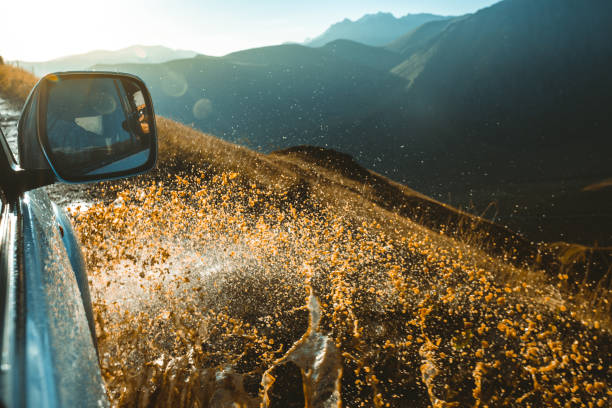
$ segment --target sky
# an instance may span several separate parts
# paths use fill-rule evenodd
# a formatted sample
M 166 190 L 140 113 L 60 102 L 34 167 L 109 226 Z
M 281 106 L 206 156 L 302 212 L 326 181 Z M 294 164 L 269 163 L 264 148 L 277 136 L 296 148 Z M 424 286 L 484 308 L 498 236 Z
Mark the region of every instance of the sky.
M 2 3 L 2 21 L 0 25 L 0 54 L 7 60 L 42 61 L 98 49 L 114 50 L 134 45 L 163 45 L 171 48 L 191 50 L 208 55 L 218 56 L 239 50 L 288 42 L 300 42 L 321 34 L 332 24 L 347 18 L 355 20 L 368 13 L 391 12 L 397 17 L 412 13 L 425 12 L 444 15 L 458 15 L 474 12 L 499 0 L 240 0 L 107 0 L 103 1 L 85 0 L 12 0 Z

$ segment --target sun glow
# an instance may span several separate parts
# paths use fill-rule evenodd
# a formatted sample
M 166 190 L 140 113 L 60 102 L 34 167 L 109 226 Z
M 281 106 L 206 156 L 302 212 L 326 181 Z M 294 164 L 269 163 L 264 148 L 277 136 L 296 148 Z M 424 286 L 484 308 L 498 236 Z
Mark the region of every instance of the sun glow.
M 140 26 L 145 22 L 134 18 L 139 7 L 143 5 L 143 1 L 127 2 L 112 0 L 101 3 L 82 2 L 77 0 L 64 0 L 57 2 L 9 2 L 3 5 L 5 15 L 12 17 L 4 19 L 0 33 L 4 39 L 18 37 L 18 41 L 3 41 L 0 52 L 5 54 L 7 58 L 34 61 L 41 61 L 102 48 L 110 49 L 123 47 L 127 43 L 136 44 L 143 38 L 137 34 L 141 30 Z
M 27 2 L 11 2 L 3 5 L 2 14 L 11 18 L 4 18 L 0 28 L 0 35 L 4 40 L 0 46 L 0 52 L 7 60 L 44 61 L 94 50 L 114 50 L 138 44 L 145 45 L 163 45 L 173 48 L 190 49 L 210 55 L 222 55 L 237 50 L 276 42 L 271 39 L 251 39 L 245 42 L 245 36 L 240 33 L 241 25 L 229 23 L 227 18 L 203 7 L 186 4 L 169 4 L 163 8 L 163 1 L 146 2 L 141 0 L 127 2 L 116 0 L 94 3 L 75 0 L 61 0 L 54 2 L 41 1 Z M 202 13 L 193 12 L 189 16 L 191 8 Z M 18 40 L 6 41 L 17 36 Z
M 100 49 L 114 50 L 134 45 L 163 45 L 171 48 L 191 50 L 208 55 L 221 56 L 234 51 L 291 41 L 300 42 L 323 33 L 330 25 L 346 18 L 355 20 L 368 13 L 388 11 L 400 16 L 410 13 L 429 12 L 438 14 L 455 15 L 474 11 L 490 4 L 496 0 L 467 0 L 458 6 L 447 0 L 365 0 L 361 2 L 312 0 L 308 2 L 269 0 L 250 2 L 242 0 L 228 0 L 221 2 L 186 0 L 136 0 L 132 1 L 110 0 L 99 2 L 72 0 L 31 0 L 27 1 L 6 1 L 2 3 L 2 23 L 0 27 L 0 53 L 6 60 L 43 61 Z

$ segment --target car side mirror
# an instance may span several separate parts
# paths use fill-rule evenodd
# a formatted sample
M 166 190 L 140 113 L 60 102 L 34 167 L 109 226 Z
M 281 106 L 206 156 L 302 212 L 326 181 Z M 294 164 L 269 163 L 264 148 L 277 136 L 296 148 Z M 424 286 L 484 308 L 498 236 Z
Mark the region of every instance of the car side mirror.
M 24 131 L 20 138 L 37 138 L 37 143 L 50 167 L 60 181 L 72 183 L 89 182 L 121 178 L 146 172 L 154 167 L 157 159 L 157 138 L 153 105 L 149 93 L 143 81 L 133 75 L 101 72 L 69 72 L 48 75 L 41 79 L 31 94 L 24 110 L 24 129 L 31 128 L 30 132 Z M 20 146 L 25 145 L 33 140 L 19 140 Z

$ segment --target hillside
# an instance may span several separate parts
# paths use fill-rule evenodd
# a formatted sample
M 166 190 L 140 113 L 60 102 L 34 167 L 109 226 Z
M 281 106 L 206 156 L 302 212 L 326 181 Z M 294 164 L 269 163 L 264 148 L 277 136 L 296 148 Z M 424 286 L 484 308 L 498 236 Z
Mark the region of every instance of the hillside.
M 576 269 L 551 267 L 546 271 L 512 266 L 512 261 L 525 265 L 519 258 L 528 244 L 485 221 L 466 215 L 360 167 L 349 156 L 320 148 L 297 147 L 266 156 L 159 117 L 160 167 L 157 172 L 136 180 L 89 191 L 98 198 L 89 208 L 72 212 L 87 251 L 99 324 L 104 373 L 114 400 L 126 404 L 193 406 L 214 406 L 221 401 L 255 406 L 309 406 L 305 401 L 321 400 L 319 406 L 356 406 L 428 407 L 442 400 L 457 406 L 519 404 L 545 405 L 554 399 L 607 405 L 612 380 L 608 369 L 612 357 L 609 315 L 609 285 L 595 290 L 574 283 Z M 457 224 L 436 221 L 453 214 L 464 218 Z M 303 375 L 308 369 L 317 374 L 318 382 Z
M 409 48 L 406 54 L 407 61 L 394 68 L 394 72 L 412 81 L 404 103 L 409 117 L 428 122 L 444 120 L 448 130 L 435 132 L 445 148 L 458 156 L 466 154 L 459 146 L 469 141 L 471 152 L 478 154 L 485 149 L 496 166 L 481 169 L 501 177 L 508 176 L 506 167 L 498 164 L 508 162 L 507 150 L 514 152 L 512 160 L 520 163 L 512 172 L 512 177 L 532 178 L 536 174 L 545 179 L 589 176 L 602 176 L 604 159 L 591 150 L 590 146 L 606 147 L 609 139 L 603 136 L 612 125 L 609 119 L 609 104 L 605 103 L 612 81 L 607 73 L 612 61 L 612 45 L 606 40 L 612 29 L 607 23 L 612 16 L 612 7 L 609 2 L 597 1 L 586 3 L 547 0 L 535 3 L 524 0 L 507 0 L 449 25 L 423 51 L 415 53 Z M 540 155 L 539 159 L 529 156 L 529 152 L 520 152 L 518 147 L 527 145 Z M 464 129 L 470 132 L 457 134 L 457 129 Z M 406 43 L 412 43 L 412 37 L 407 37 Z M 454 159 L 455 164 L 466 157 Z M 581 153 L 591 153 L 588 159 Z
M 607 369 L 611 358 L 609 324 L 602 299 L 609 299 L 609 290 L 599 290 L 597 302 L 585 287 L 576 293 L 563 274 L 549 277 L 533 270 L 518 268 L 455 237 L 453 227 L 436 232 L 422 226 L 427 217 L 416 222 L 382 206 L 381 191 L 397 185 L 355 165 L 347 156 L 328 151 L 303 147 L 265 156 L 160 118 L 161 167 L 158 173 L 127 184 L 108 186 L 101 201 L 73 214 L 87 251 L 99 324 L 104 373 L 114 400 L 129 405 L 215 406 L 221 401 L 253 406 L 308 406 L 307 401 L 320 400 L 319 406 L 356 406 L 427 407 L 443 401 L 465 407 L 480 403 L 498 407 L 506 403 L 544 405 L 555 399 L 607 404 L 612 380 Z M 411 211 L 421 204 L 446 208 L 406 188 Z M 317 375 L 318 382 L 303 375 L 309 370 Z M 574 359 L 562 359 L 573 351 Z M 578 340 L 589 336 L 588 345 Z
M 224 57 L 201 57 L 158 64 L 144 64 L 98 65 L 95 69 L 107 69 L 135 73 L 144 79 L 152 93 L 158 112 L 183 123 L 192 123 L 199 129 L 233 142 L 238 142 L 265 152 L 301 144 L 319 144 L 340 149 L 350 135 L 347 131 L 344 137 L 330 134 L 330 128 L 354 126 L 363 118 L 384 107 L 390 94 L 402 91 L 404 81 L 387 71 L 390 64 L 394 62 L 394 54 L 384 50 L 348 42 L 341 42 L 319 49 L 290 44 L 253 49 L 230 54 Z
M 405 134 L 410 138 L 393 137 L 412 147 L 402 162 L 396 161 L 392 147 L 385 152 L 385 158 L 400 175 L 413 175 L 406 181 L 429 194 L 452 194 L 454 204 L 466 205 L 469 201 L 480 202 L 479 209 L 491 201 L 499 201 L 501 220 L 534 236 L 542 236 L 540 231 L 523 226 L 537 219 L 544 231 L 564 232 L 550 220 L 562 218 L 565 211 L 568 233 L 587 243 L 589 238 L 579 231 L 602 231 L 589 239 L 611 244 L 612 217 L 607 204 L 612 198 L 611 190 L 588 194 L 582 189 L 609 177 L 608 154 L 612 140 L 607 136 L 612 128 L 610 104 L 606 102 L 612 89 L 612 80 L 608 73 L 612 63 L 612 48 L 610 44 L 612 8 L 609 2 L 538 1 L 507 0 L 448 25 L 435 36 L 422 35 L 427 39 L 424 47 L 415 48 L 415 36 L 428 33 L 425 26 L 392 47 L 396 52 L 405 49 L 406 61 L 394 68 L 393 72 L 409 80 L 409 93 L 396 103 L 402 107 L 403 115 L 387 115 L 387 123 L 396 128 L 394 135 Z M 367 134 L 382 121 L 378 118 L 363 125 L 362 133 Z M 440 184 L 438 191 L 427 188 L 426 184 Z M 525 210 L 512 210 L 513 201 Z M 461 194 L 472 189 L 474 194 Z M 547 219 L 537 218 L 545 213 Z
M 368 14 L 355 21 L 347 19 L 334 24 L 322 34 L 308 41 L 304 44 L 313 47 L 320 47 L 338 39 L 350 40 L 372 46 L 383 46 L 423 24 L 432 21 L 448 19 L 447 17 L 429 14 L 411 14 L 398 18 L 390 13 L 379 12 L 375 14 Z
M 597 302 L 585 287 L 575 292 L 562 271 L 549 277 L 533 270 L 512 267 L 508 262 L 517 257 L 515 249 L 499 257 L 482 251 L 480 243 L 497 239 L 508 250 L 522 240 L 498 234 L 504 229 L 486 232 L 488 223 L 466 216 L 460 226 L 434 221 L 458 212 L 357 166 L 348 156 L 317 148 L 300 147 L 265 156 L 160 118 L 161 169 L 150 178 L 114 187 L 102 202 L 74 215 L 93 269 L 98 314 L 104 323 L 101 350 L 120 350 L 103 365 L 114 397 L 132 403 L 214 406 L 218 398 L 257 407 L 263 398 L 265 406 L 308 406 L 304 401 L 320 399 L 333 407 L 340 400 L 344 406 L 430 406 L 441 400 L 467 407 L 479 402 L 494 406 L 513 401 L 542 405 L 554 399 L 607 403 L 610 380 L 607 370 L 611 356 L 605 300 L 610 291 L 599 289 Z M 156 363 L 145 370 L 125 363 L 128 356 Z M 592 309 L 600 311 L 584 326 L 572 318 Z M 576 371 L 585 389 L 560 385 L 571 382 Z M 214 373 L 227 373 L 230 382 L 209 382 Z M 314 370 L 321 379 L 312 382 L 299 371 Z M 444 213 L 405 216 L 430 207 Z M 131 243 L 115 252 L 106 250 L 119 242 Z M 594 339 L 581 349 L 579 339 L 587 335 Z M 583 358 L 561 359 L 574 349 Z M 599 364 L 593 371 L 586 370 L 587 361 Z M 330 343 L 322 349 L 311 346 L 318 341 Z M 174 377 L 184 384 L 174 393 Z M 433 230 L 423 227 L 433 220 L 438 226 Z M 203 376 L 194 371 L 202 367 L 209 369 Z M 181 338 L 169 343 L 178 328 Z M 148 394 L 141 394 L 143 380 Z M 326 361 L 322 369 L 314 362 Z
M 505 229 L 439 203 L 358 165 L 350 156 L 322 148 L 301 146 L 266 155 L 224 141 L 159 116 L 160 153 L 158 170 L 139 178 L 89 187 L 86 206 L 70 210 L 86 253 L 95 311 L 101 367 L 112 402 L 118 406 L 226 406 L 263 407 L 454 406 L 539 406 L 572 403 L 606 407 L 610 402 L 612 350 L 610 281 L 602 280 L 597 287 L 579 284 L 571 269 L 536 266 L 541 251 L 521 259 L 530 245 Z
M 175 50 L 161 46 L 151 46 L 136 45 L 114 51 L 104 50 L 98 50 L 76 55 L 72 55 L 42 62 L 14 61 L 19 66 L 39 77 L 54 72 L 72 70 L 85 70 L 96 64 L 103 63 L 109 64 L 128 63 L 160 63 L 176 59 L 190 58 L 196 56 L 197 52 L 182 50 Z
M 366 46 L 360 43 L 348 40 L 334 40 L 321 47 L 320 50 L 330 54 L 336 57 L 350 61 L 359 66 L 363 66 L 372 68 L 383 71 L 388 71 L 403 61 L 404 57 L 400 54 L 383 48 Z

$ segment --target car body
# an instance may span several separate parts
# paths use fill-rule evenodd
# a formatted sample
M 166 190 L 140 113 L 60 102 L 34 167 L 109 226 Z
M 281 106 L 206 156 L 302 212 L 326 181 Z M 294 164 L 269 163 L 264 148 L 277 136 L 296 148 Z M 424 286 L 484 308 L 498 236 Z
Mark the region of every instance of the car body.
M 21 116 L 18 135 L 20 163 L 16 163 L 4 135 L 0 137 L 0 407 L 96 407 L 109 405 L 98 360 L 94 323 L 85 265 L 79 244 L 66 213 L 51 201 L 43 187 L 59 181 L 74 183 L 102 181 L 141 173 L 155 166 L 157 146 L 154 116 L 151 98 L 144 84 L 137 78 L 126 74 L 78 72 L 49 74 L 39 82 L 30 95 Z M 69 142 L 64 131 L 53 127 L 55 122 L 50 112 L 59 106 L 63 116 L 72 116 L 83 132 L 89 135 L 84 147 L 74 148 L 74 140 Z M 106 95 L 117 101 L 111 113 L 107 110 L 78 113 L 89 101 L 102 95 L 102 85 L 107 86 Z M 138 103 L 130 103 L 126 96 L 133 96 L 130 86 L 140 92 Z M 132 116 L 141 122 L 141 133 L 130 122 Z M 64 100 L 59 95 L 68 85 L 72 87 Z M 93 170 L 87 161 L 88 157 L 95 157 Z M 75 89 L 83 91 L 79 101 L 75 96 Z

